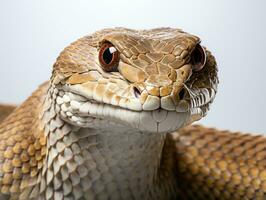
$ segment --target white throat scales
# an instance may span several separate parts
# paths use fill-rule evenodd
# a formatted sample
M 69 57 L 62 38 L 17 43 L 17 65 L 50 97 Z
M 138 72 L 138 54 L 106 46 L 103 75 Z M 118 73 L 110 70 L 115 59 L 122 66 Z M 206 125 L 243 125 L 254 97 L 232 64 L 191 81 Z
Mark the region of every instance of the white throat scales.
M 112 123 L 108 124 L 105 120 L 100 120 L 94 119 L 95 128 L 79 127 L 62 120 L 58 113 L 60 109 L 58 105 L 54 100 L 59 94 L 58 89 L 50 89 L 48 93 L 44 109 L 43 119 L 48 146 L 48 155 L 46 161 L 46 165 L 42 172 L 45 177 L 45 186 L 42 185 L 40 191 L 43 199 L 111 199 L 149 199 L 158 198 L 159 194 L 164 194 L 156 183 L 158 178 L 158 171 L 161 159 L 162 150 L 164 143 L 165 134 L 151 133 L 143 133 L 134 129 L 123 126 L 111 128 Z

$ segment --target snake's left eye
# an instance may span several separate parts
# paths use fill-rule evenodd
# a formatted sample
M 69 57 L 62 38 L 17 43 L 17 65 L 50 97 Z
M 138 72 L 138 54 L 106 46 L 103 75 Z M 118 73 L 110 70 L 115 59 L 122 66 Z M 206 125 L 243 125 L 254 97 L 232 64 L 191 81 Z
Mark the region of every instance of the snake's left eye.
M 99 61 L 101 65 L 101 66 L 104 70 L 108 72 L 117 71 L 117 69 L 119 61 L 119 54 L 118 50 L 114 47 L 114 45 L 109 42 L 105 42 L 101 45 L 99 53 Z
M 199 71 L 205 66 L 206 62 L 206 55 L 205 51 L 201 45 L 199 44 L 197 44 L 195 48 L 191 54 L 191 62 L 193 71 Z

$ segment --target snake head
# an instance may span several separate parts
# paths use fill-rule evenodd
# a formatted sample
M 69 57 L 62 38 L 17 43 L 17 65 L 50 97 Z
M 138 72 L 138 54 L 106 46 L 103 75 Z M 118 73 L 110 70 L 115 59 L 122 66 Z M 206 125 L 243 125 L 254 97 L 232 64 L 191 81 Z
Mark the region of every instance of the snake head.
M 66 121 L 77 126 L 88 127 L 110 128 L 111 126 L 135 129 L 144 132 L 170 132 L 201 118 L 206 115 L 210 105 L 213 101 L 217 90 L 218 79 L 215 59 L 207 49 L 201 46 L 200 39 L 179 29 L 165 28 L 146 30 L 134 30 L 122 28 L 105 29 L 80 39 L 68 46 L 59 56 L 54 66 L 51 85 L 59 91 L 54 101 L 58 108 L 57 110 Z

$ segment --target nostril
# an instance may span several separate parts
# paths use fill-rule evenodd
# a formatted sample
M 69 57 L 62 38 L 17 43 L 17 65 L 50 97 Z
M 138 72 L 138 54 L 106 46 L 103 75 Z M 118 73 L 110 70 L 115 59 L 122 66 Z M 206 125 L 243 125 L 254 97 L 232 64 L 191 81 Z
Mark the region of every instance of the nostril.
M 180 100 L 184 99 L 185 95 L 186 92 L 184 88 L 179 92 L 179 98 Z
M 140 90 L 136 87 L 134 85 L 133 89 L 135 97 L 138 98 L 141 94 Z

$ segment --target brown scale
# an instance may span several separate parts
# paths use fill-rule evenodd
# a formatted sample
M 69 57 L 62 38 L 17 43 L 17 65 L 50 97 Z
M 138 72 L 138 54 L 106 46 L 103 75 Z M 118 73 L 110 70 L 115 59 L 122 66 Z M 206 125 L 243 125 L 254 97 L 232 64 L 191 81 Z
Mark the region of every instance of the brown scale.
M 4 120 L 2 124 L 0 124 L 0 172 L 2 175 L 0 179 L 1 194 L 14 194 L 16 200 L 16 195 L 22 192 L 26 188 L 37 183 L 37 177 L 40 173 L 43 166 L 43 162 L 46 155 L 46 139 L 44 136 L 43 131 L 39 122 L 39 117 L 42 106 L 42 102 L 44 99 L 44 95 L 47 89 L 47 83 L 41 86 L 40 89 L 33 93 L 31 97 Z
M 3 105 L 1 106 L 0 104 L 0 124 L 2 120 L 3 121 L 16 107 L 17 106 L 11 105 Z
M 179 135 L 175 133 L 174 143 L 176 150 L 175 154 L 176 162 L 176 178 L 184 196 L 189 199 L 245 199 L 260 199 L 262 200 L 266 198 L 266 138 L 262 136 L 256 136 L 248 134 L 227 132 L 200 126 L 190 126 L 179 131 Z

